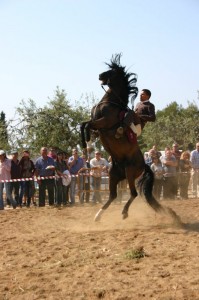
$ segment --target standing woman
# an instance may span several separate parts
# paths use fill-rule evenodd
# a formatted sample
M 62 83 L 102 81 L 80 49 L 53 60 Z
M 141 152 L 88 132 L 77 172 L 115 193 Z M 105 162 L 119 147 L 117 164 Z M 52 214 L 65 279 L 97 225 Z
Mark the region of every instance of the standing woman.
M 67 176 L 63 174 L 64 172 L 64 171 L 68 170 L 67 164 L 63 158 L 63 152 L 60 151 L 57 153 L 57 157 L 55 161 L 55 170 L 58 176 L 55 181 L 56 188 L 55 197 L 55 201 L 57 206 L 61 206 L 61 203 L 63 203 L 63 206 L 66 206 L 67 202 L 67 196 L 69 188 L 69 186 L 65 186 L 63 183 L 62 177 Z
M 0 150 L 0 210 L 4 210 L 4 203 L 3 194 L 3 190 L 5 187 L 6 197 L 12 205 L 13 207 L 13 209 L 15 209 L 17 204 L 15 200 L 13 199 L 11 191 L 11 181 L 10 183 L 11 177 L 11 160 L 6 157 L 6 154 L 4 150 Z M 4 182 L 5 181 L 7 182 Z
M 188 199 L 188 190 L 191 174 L 191 169 L 190 154 L 188 151 L 184 151 L 181 155 L 179 162 L 179 182 L 180 198 L 183 199 Z
M 22 205 L 22 200 L 23 196 L 26 196 L 26 206 L 29 207 L 30 207 L 31 199 L 33 196 L 35 191 L 33 177 L 35 171 L 35 167 L 33 162 L 30 158 L 30 153 L 28 150 L 24 150 L 23 153 L 23 155 L 19 163 L 20 169 L 20 177 L 23 178 L 28 179 L 26 180 L 21 182 L 21 188 L 19 200 L 20 205 Z
M 164 169 L 160 160 L 158 156 L 157 156 L 153 158 L 153 161 L 151 165 L 151 170 L 153 171 L 154 175 L 154 182 L 153 191 L 154 197 L 158 200 L 160 200 L 161 193 L 163 188 L 163 179 Z

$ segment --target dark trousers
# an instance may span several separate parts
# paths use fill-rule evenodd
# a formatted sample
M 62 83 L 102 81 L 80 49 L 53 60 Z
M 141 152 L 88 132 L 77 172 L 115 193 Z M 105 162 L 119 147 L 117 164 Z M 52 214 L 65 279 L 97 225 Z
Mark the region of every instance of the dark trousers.
M 160 198 L 163 186 L 163 179 L 156 179 L 155 177 L 153 189 L 153 194 L 156 199 L 156 200 L 160 200 Z
M 60 204 L 63 203 L 63 205 L 67 205 L 65 204 L 69 202 L 68 195 L 69 197 L 69 186 L 65 186 L 61 183 L 58 180 L 56 183 L 55 197 L 57 206 L 58 205 L 62 205 Z
M 187 173 L 182 174 L 184 173 L 181 173 L 179 178 L 179 182 L 180 196 L 183 199 L 188 199 L 188 189 L 190 180 L 190 176 L 191 176 L 189 173 L 185 174 Z
M 176 194 L 177 179 L 176 176 L 171 176 L 173 177 L 165 177 L 163 183 L 163 198 L 166 199 L 170 199 L 175 198 Z
M 19 190 L 20 182 L 11 182 L 11 194 L 14 193 L 14 198 L 18 206 L 19 204 Z
M 83 175 L 79 175 L 78 187 L 79 189 L 79 199 L 81 204 L 85 203 L 84 202 L 84 199 L 87 203 L 89 202 L 90 194 L 90 177 L 85 175 L 84 173 Z
M 55 191 L 55 184 L 54 179 L 44 179 L 43 181 L 42 179 L 39 185 L 39 206 L 45 206 L 46 190 L 47 188 L 48 193 L 48 197 L 49 205 L 54 205 Z

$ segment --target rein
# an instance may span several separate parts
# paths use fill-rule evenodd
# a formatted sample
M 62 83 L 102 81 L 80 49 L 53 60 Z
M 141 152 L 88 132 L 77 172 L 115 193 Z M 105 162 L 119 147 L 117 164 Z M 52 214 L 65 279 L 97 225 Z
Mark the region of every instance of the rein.
M 125 108 L 129 109 L 128 104 L 127 106 L 125 102 L 124 104 L 124 102 L 121 98 L 114 90 L 115 89 L 112 89 L 108 84 L 108 87 L 112 90 L 113 94 L 117 97 L 121 104 L 120 105 L 112 102 L 108 102 L 114 104 L 117 106 L 120 106 L 121 108 Z M 107 93 L 107 92 L 103 85 L 101 85 L 102 89 Z

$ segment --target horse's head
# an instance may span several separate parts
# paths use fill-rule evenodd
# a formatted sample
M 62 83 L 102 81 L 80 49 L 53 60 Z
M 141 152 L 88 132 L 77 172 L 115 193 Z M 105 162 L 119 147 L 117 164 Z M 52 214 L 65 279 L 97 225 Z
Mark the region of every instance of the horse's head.
M 137 78 L 136 74 L 126 72 L 125 67 L 121 66 L 120 62 L 121 54 L 117 54 L 114 56 L 112 56 L 111 62 L 110 64 L 106 63 L 106 64 L 109 68 L 109 70 L 100 74 L 99 79 L 102 83 L 102 85 L 107 85 L 110 89 L 116 95 L 118 95 L 118 98 L 122 98 L 122 102 L 126 103 L 127 106 L 128 102 L 128 97 L 131 95 L 134 100 L 137 97 L 138 89 L 136 86 Z
M 99 75 L 99 80 L 100 80 L 102 85 L 108 85 L 108 86 L 110 85 L 110 81 L 114 74 L 112 70 L 110 70 L 105 72 L 104 72 L 100 74 Z

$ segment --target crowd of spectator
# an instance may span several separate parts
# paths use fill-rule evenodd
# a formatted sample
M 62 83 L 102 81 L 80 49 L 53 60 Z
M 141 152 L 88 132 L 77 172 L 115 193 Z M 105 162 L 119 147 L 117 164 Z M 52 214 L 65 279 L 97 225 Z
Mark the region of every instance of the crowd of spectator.
M 68 157 L 64 151 L 56 152 L 54 148 L 49 150 L 43 146 L 40 151 L 40 156 L 34 162 L 30 157 L 30 151 L 25 149 L 19 160 L 19 153 L 15 150 L 10 153 L 11 158 L 8 158 L 4 150 L 0 150 L 0 210 L 4 209 L 5 203 L 13 208 L 25 206 L 30 208 L 30 205 L 44 207 L 46 203 L 50 206 L 73 206 L 77 200 L 77 195 L 80 204 L 91 202 L 93 204 L 102 203 L 101 192 L 102 179 L 108 176 L 108 171 L 111 166 L 111 160 L 107 161 L 102 155 L 100 151 L 97 150 L 91 155 L 88 150 L 88 155 L 78 153 L 78 149 L 72 149 L 72 155 Z M 194 198 L 199 197 L 199 143 L 196 143 L 196 148 L 192 152 L 179 150 L 178 144 L 174 143 L 171 147 L 166 147 L 164 152 L 159 150 L 154 145 L 144 156 L 145 161 L 150 167 L 154 174 L 154 195 L 158 200 L 163 199 L 173 199 L 177 198 L 184 199 L 189 199 L 188 191 L 190 184 L 190 179 L 192 179 L 192 194 Z M 38 189 L 38 201 L 36 201 L 35 193 Z M 121 186 L 126 186 L 126 183 Z
M 72 206 L 76 203 L 78 195 L 78 199 L 81 204 L 90 202 L 94 204 L 102 202 L 100 190 L 101 186 L 102 175 L 108 176 L 109 164 L 99 151 L 95 151 L 93 159 L 89 154 L 86 158 L 85 154 L 79 155 L 78 149 L 72 149 L 72 155 L 68 157 L 64 151 L 56 151 L 53 149 L 48 150 L 45 146 L 40 149 L 40 156 L 34 162 L 30 157 L 30 153 L 27 149 L 23 151 L 20 160 L 18 150 L 11 151 L 9 159 L 4 151 L 0 149 L 0 210 L 4 209 L 5 203 L 13 208 L 25 206 L 29 208 L 31 204 L 35 206 L 43 207 L 47 204 L 50 206 Z M 38 189 L 38 201 L 35 200 L 35 193 Z M 93 187 L 92 200 L 90 197 L 91 187 Z
M 189 197 L 188 192 L 190 184 L 190 180 L 192 179 L 192 194 L 193 198 L 197 198 L 199 195 L 199 144 L 197 141 L 195 150 L 191 151 L 187 150 L 179 150 L 179 147 L 177 143 L 175 143 L 170 147 L 166 147 L 163 153 L 157 150 L 157 146 L 153 146 L 145 155 L 145 161 L 151 168 L 154 174 L 155 179 L 154 186 L 154 196 L 158 199 L 175 199 L 175 198 L 186 199 Z

